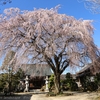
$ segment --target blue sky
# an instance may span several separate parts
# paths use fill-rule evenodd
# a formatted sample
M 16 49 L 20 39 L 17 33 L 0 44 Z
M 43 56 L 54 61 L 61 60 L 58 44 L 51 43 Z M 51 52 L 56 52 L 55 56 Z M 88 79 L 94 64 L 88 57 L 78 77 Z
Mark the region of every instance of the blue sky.
M 59 8 L 59 13 L 64 14 L 71 16 L 73 16 L 77 19 L 81 19 L 80 18 L 87 20 L 87 19 L 94 20 L 93 24 L 95 29 L 94 31 L 94 35 L 93 36 L 95 44 L 100 48 L 100 41 L 99 43 L 100 37 L 100 27 L 99 29 L 100 25 L 100 14 L 94 14 L 85 8 L 84 3 L 84 2 L 79 3 L 78 0 L 12 0 L 12 3 L 4 5 L 5 6 L 0 6 L 1 10 L 0 9 L 0 13 L 3 13 L 3 10 L 7 8 L 16 7 L 21 9 L 22 10 L 33 10 L 35 8 L 47 8 L 49 9 L 58 5 L 59 3 L 61 6 L 60 10 Z
M 84 2 L 79 3 L 78 0 L 12 0 L 12 3 L 8 4 L 2 6 L 1 4 L 0 9 L 1 7 L 0 13 L 2 14 L 4 9 L 13 7 L 17 8 L 16 7 L 21 9 L 22 10 L 33 10 L 35 8 L 47 8 L 49 9 L 54 7 L 60 4 L 61 6 L 61 7 L 58 12 L 62 14 L 67 14 L 65 15 L 73 16 L 77 19 L 83 18 L 82 19 L 86 20 L 91 19 L 89 20 L 94 20 L 93 24 L 95 29 L 94 31 L 94 35 L 93 36 L 95 44 L 100 48 L 100 41 L 99 43 L 100 37 L 100 14 L 94 14 L 85 8 L 84 3 Z

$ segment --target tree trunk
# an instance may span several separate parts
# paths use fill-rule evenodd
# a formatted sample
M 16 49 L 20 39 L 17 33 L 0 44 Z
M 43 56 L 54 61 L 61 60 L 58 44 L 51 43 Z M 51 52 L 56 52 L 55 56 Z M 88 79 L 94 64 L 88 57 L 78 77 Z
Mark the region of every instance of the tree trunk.
M 61 92 L 61 88 L 60 81 L 60 74 L 58 72 L 55 76 L 54 74 L 54 82 L 57 95 L 58 94 Z

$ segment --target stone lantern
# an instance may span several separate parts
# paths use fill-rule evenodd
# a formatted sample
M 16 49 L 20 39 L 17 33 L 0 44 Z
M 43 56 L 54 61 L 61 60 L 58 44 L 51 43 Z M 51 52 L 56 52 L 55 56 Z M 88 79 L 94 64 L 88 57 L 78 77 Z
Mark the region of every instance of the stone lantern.
M 28 92 L 29 90 L 29 80 L 28 75 L 26 75 L 25 82 L 25 87 L 24 92 Z
M 49 92 L 49 90 L 48 86 L 49 80 L 48 76 L 46 75 L 45 81 L 46 87 L 45 92 Z

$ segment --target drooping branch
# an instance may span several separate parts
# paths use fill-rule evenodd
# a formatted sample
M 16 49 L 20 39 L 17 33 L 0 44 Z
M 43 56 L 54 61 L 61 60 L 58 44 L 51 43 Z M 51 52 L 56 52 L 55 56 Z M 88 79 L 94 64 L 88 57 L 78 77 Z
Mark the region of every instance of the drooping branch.
M 11 0 L 0 0 L 0 4 L 3 5 L 8 4 L 6 3 L 11 3 L 13 1 Z
M 97 13 L 96 14 L 100 13 L 100 0 L 77 0 L 80 2 L 84 2 L 84 4 L 86 8 L 87 9 L 93 13 Z

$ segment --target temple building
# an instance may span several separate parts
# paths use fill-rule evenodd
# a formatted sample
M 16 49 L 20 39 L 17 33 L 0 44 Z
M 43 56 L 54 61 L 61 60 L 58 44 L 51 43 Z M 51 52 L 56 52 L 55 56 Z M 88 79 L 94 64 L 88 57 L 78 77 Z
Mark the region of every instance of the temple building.
M 45 64 L 28 64 L 24 65 L 21 65 L 25 67 L 24 68 L 26 67 L 26 71 L 25 74 L 28 75 L 30 80 L 29 81 L 29 88 L 32 89 L 39 89 L 43 86 L 44 86 L 46 82 L 45 78 L 46 80 L 46 75 L 48 77 L 52 74 L 51 67 L 50 69 L 49 65 Z

